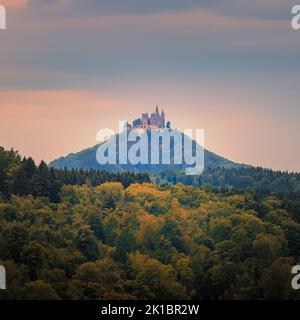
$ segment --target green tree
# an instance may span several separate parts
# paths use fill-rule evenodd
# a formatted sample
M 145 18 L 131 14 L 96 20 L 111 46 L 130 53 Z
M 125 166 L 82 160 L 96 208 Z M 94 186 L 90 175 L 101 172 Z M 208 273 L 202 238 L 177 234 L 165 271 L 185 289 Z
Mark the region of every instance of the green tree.
M 40 280 L 36 280 L 28 283 L 25 286 L 25 295 L 26 299 L 31 300 L 57 300 L 60 298 L 59 297 L 53 288 L 50 284 L 45 282 L 45 281 Z
M 21 254 L 21 259 L 23 263 L 27 266 L 29 272 L 29 276 L 31 280 L 36 280 L 41 273 L 42 269 L 42 268 L 46 267 L 46 251 L 43 246 L 41 246 L 38 242 L 34 241 L 31 241 L 25 246 L 24 247 Z
M 75 240 L 76 247 L 83 253 L 88 260 L 93 261 L 97 260 L 100 256 L 100 252 L 98 244 L 97 239 L 94 234 L 91 230 L 85 227 L 85 228 L 80 229 L 77 236 Z
M 137 253 L 131 253 L 129 256 L 129 264 L 132 269 L 132 277 L 134 280 L 128 283 L 129 289 L 133 291 L 134 295 L 141 299 L 186 299 L 187 296 L 182 285 L 177 280 L 175 272 L 171 265 L 164 265 L 159 261 L 148 256 Z
M 129 253 L 134 251 L 137 247 L 136 240 L 133 231 L 127 228 L 126 228 L 121 231 L 121 232 L 116 241 L 115 248 L 115 252 L 114 256 L 117 261 L 125 262 Z

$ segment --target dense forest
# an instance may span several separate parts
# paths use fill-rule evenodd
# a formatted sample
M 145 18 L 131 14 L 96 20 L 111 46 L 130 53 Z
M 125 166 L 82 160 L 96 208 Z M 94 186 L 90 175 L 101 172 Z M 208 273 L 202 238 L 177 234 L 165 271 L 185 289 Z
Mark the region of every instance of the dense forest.
M 33 174 L 27 177 L 28 170 L 24 169 L 31 160 L 22 160 L 16 152 L 2 150 L 0 158 L 0 191 L 2 195 L 0 202 L 0 265 L 5 266 L 7 273 L 7 290 L 0 292 L 0 299 L 299 299 L 300 292 L 291 288 L 291 268 L 300 261 L 300 223 L 291 212 L 287 202 L 274 194 L 256 194 L 251 190 L 226 190 L 187 185 L 179 183 L 173 185 L 149 183 L 146 175 L 117 175 L 92 172 L 100 177 L 98 181 L 93 180 L 93 174 L 79 171 L 52 170 L 42 163 L 38 167 L 31 165 Z M 45 185 L 56 185 L 58 198 L 51 199 L 51 193 L 38 193 Z M 29 186 L 26 193 L 17 188 L 22 179 L 24 187 Z M 43 175 L 47 170 L 47 178 Z
M 126 188 L 132 183 L 141 183 L 150 181 L 149 176 L 143 173 L 132 173 L 128 172 L 118 173 L 111 173 L 104 171 L 72 169 L 73 170 L 61 169 L 62 170 L 49 168 L 43 160 L 37 167 L 32 158 L 22 158 L 15 150 L 6 151 L 0 146 L 0 199 L 7 199 L 13 194 L 22 196 L 32 194 L 33 196 L 48 197 L 53 202 L 60 202 L 60 190 L 63 184 L 78 185 L 86 184 L 92 186 L 96 186 L 106 182 L 121 182 Z
M 212 186 L 217 188 L 250 190 L 255 191 L 263 191 L 271 193 L 273 192 L 278 194 L 285 193 L 296 193 L 300 194 L 300 173 L 291 173 L 279 171 L 275 171 L 258 167 L 253 167 L 245 166 L 238 168 L 226 168 L 222 167 L 214 168 L 208 168 L 204 170 L 203 174 L 195 176 L 188 176 L 182 170 L 181 172 L 168 170 L 155 175 L 153 175 L 157 182 L 167 182 L 173 184 L 180 182 L 186 185 L 191 185 L 204 187 L 207 186 Z

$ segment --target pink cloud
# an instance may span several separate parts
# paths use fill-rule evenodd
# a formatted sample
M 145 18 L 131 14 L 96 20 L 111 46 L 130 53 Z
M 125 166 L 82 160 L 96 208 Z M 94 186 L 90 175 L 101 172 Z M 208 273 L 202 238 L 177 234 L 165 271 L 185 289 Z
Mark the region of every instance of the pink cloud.
M 22 7 L 26 5 L 28 1 L 26 0 L 1 0 L 1 5 L 2 5 L 8 8 L 12 7 L 16 8 L 17 7 Z

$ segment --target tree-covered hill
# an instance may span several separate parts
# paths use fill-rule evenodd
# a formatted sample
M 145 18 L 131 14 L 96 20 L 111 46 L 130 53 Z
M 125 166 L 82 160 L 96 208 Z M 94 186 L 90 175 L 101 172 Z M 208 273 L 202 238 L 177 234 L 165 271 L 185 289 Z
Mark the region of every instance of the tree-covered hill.
M 151 164 L 150 157 L 152 151 L 151 148 L 151 141 L 152 137 L 151 132 L 147 131 L 139 138 L 144 141 L 148 140 L 148 150 L 149 164 L 121 164 L 119 161 L 119 134 L 111 137 L 109 142 L 116 138 L 116 154 L 117 164 L 109 164 L 101 165 L 97 162 L 96 155 L 99 145 L 99 144 L 81 151 L 79 152 L 72 153 L 64 157 L 61 157 L 51 162 L 49 166 L 56 168 L 63 168 L 90 169 L 105 170 L 111 172 L 127 171 L 132 172 L 136 172 L 159 173 L 171 168 L 174 171 L 183 170 L 187 167 L 189 167 L 183 160 L 183 164 L 172 164 L 174 159 L 174 155 L 176 151 L 176 147 L 174 145 L 174 140 L 170 139 L 170 152 L 171 164 L 162 164 L 162 160 L 159 164 Z M 203 150 L 205 168 L 215 168 L 219 167 L 230 168 L 237 168 L 245 165 L 236 163 L 207 150 L 198 145 L 199 149 Z M 192 145 L 193 150 L 195 151 L 197 143 L 178 130 L 174 129 L 175 134 L 178 134 L 184 137 L 182 147 L 182 154 L 184 154 L 184 142 L 186 138 Z M 136 143 L 128 141 L 128 151 Z
M 299 292 L 291 288 L 291 267 L 300 262 L 299 175 L 251 168 L 210 170 L 203 174 L 201 188 L 199 181 L 184 181 L 188 186 L 173 180 L 170 185 L 168 173 L 160 178 L 159 183 L 150 183 L 148 174 L 120 173 L 111 173 L 92 170 L 86 171 L 49 168 L 43 161 L 38 167 L 31 158 L 21 158 L 17 152 L 0 149 L 0 262 L 7 270 L 7 290 L 0 292 L 0 299 L 299 299 Z M 267 185 L 272 186 L 273 190 L 261 188 Z M 286 184 L 286 193 L 281 189 Z

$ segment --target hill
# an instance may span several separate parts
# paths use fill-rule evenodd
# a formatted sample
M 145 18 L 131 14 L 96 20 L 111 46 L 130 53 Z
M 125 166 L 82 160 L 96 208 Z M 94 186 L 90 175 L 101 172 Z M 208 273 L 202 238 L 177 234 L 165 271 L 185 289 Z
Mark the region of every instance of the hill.
M 129 164 L 120 164 L 117 160 L 117 164 L 113 165 L 109 164 L 101 165 L 97 162 L 96 157 L 97 150 L 101 144 L 98 144 L 90 148 L 58 158 L 50 163 L 49 166 L 59 169 L 65 168 L 72 169 L 94 169 L 103 170 L 111 172 L 118 172 L 123 171 L 136 172 L 159 173 L 168 170 L 178 171 L 183 170 L 188 166 L 184 163 L 179 165 L 170 164 L 172 165 L 158 164 L 139 164 L 135 165 Z M 204 150 L 204 168 L 216 168 L 220 167 L 227 168 L 238 168 L 246 165 L 239 164 L 229 160 L 205 149 Z M 171 164 L 174 157 L 174 143 L 171 139 L 170 147 L 171 155 Z M 151 152 L 150 148 L 151 140 L 149 132 L 145 132 L 149 138 L 149 155 Z M 128 149 L 130 149 L 135 143 L 128 142 Z M 118 151 L 119 135 L 116 135 L 117 149 Z M 196 148 L 196 142 L 192 140 L 193 150 Z M 187 137 L 183 135 L 187 140 Z M 118 153 L 117 158 L 118 160 Z

